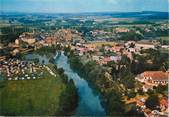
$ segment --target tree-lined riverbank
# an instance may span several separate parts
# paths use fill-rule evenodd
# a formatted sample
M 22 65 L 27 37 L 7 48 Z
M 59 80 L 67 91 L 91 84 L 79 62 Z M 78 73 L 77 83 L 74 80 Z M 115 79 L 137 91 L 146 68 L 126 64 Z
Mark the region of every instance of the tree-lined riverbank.
M 95 95 L 93 89 L 91 89 L 86 81 L 82 78 L 75 72 L 71 69 L 70 64 L 69 66 L 68 58 L 62 53 L 58 58 L 57 56 L 56 62 L 57 66 L 64 69 L 64 73 L 68 76 L 68 78 L 73 80 L 75 83 L 76 88 L 78 88 L 79 101 L 77 109 L 75 111 L 75 115 L 80 116 L 105 116 L 106 114 L 101 104 L 101 99 L 100 101 L 99 95 Z

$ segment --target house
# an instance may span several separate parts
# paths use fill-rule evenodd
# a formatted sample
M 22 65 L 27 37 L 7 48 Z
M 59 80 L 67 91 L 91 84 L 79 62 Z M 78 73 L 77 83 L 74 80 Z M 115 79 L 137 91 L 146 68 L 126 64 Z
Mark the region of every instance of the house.
M 132 53 L 134 52 L 130 52 L 126 50 L 124 50 L 123 53 L 123 55 L 125 55 L 131 60 L 133 60 L 133 54 Z
M 145 82 L 146 82 L 156 85 L 160 84 L 164 85 L 168 83 L 169 74 L 167 72 L 159 71 L 146 71 L 141 74 L 140 75 L 140 79 L 141 79 Z
M 26 38 L 28 39 L 24 39 L 23 41 L 28 43 L 30 45 L 34 44 L 36 41 L 36 39 L 34 38 Z
M 123 49 L 125 47 L 119 46 L 114 46 L 116 47 L 112 47 L 112 50 L 115 52 L 120 52 L 122 48 Z
M 137 100 L 136 102 L 136 106 L 142 109 L 143 111 L 146 107 L 143 101 Z
M 128 50 L 127 48 L 128 52 L 134 52 L 132 53 L 136 52 L 136 49 L 135 48 L 128 48 Z
M 16 45 L 19 45 L 20 44 L 19 39 L 16 39 L 15 42 Z
M 152 89 L 154 85 L 155 86 L 158 86 L 159 84 L 164 85 L 168 84 L 169 80 L 168 82 L 169 74 L 167 72 L 159 71 L 146 71 L 142 73 L 136 77 L 136 81 L 137 80 L 143 83 L 144 83 L 143 88 L 143 89 L 145 92 L 149 90 L 147 89 Z
M 19 53 L 20 52 L 19 49 L 15 49 L 12 51 L 12 55 L 15 55 Z
M 76 49 L 78 53 L 79 56 L 81 56 L 86 52 L 88 51 L 87 48 L 81 47 L 76 47 Z
M 160 99 L 159 103 L 160 101 L 160 108 L 162 112 L 168 112 L 169 111 L 168 106 L 168 99 L 167 98 L 164 98 Z
M 142 40 L 135 43 L 135 48 L 140 49 L 150 49 L 150 48 L 154 49 L 158 43 L 151 42 L 146 40 Z
M 35 34 L 26 32 L 19 36 L 19 39 L 16 39 L 15 42 L 16 45 L 20 44 L 20 40 L 29 44 L 30 45 L 34 44 L 36 41 L 35 37 L 34 39 L 34 35 Z
M 111 56 L 110 58 L 112 61 L 117 62 L 121 60 L 121 56 Z
M 169 45 L 162 45 L 161 47 L 165 49 L 169 50 Z
M 104 57 L 102 61 L 102 64 L 106 64 L 111 61 L 112 61 L 110 57 Z
M 94 44 L 84 44 L 84 47 L 89 48 L 93 50 L 95 50 L 97 46 Z
M 144 84 L 142 88 L 144 92 L 146 92 L 150 89 L 153 90 L 153 86 L 148 84 Z
M 121 27 L 119 27 L 115 29 L 114 32 L 117 33 L 125 33 L 131 31 L 127 28 Z
M 93 60 L 98 61 L 100 60 L 100 56 L 97 56 L 93 55 L 92 58 Z
M 50 46 L 54 43 L 53 40 L 53 38 L 52 37 L 48 37 L 44 40 L 45 44 L 45 45 Z
M 59 41 L 64 42 L 71 41 L 73 37 L 72 32 L 70 29 L 61 29 L 57 31 L 54 35 L 55 38 Z
M 144 111 L 144 113 L 146 117 L 150 117 L 151 116 L 152 117 L 152 114 L 150 109 L 146 108 Z

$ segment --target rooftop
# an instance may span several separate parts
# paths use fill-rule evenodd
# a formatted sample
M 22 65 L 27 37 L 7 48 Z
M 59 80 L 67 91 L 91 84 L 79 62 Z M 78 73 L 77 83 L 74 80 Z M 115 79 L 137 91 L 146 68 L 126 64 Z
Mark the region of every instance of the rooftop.
M 169 78 L 169 74 L 167 72 L 159 71 L 145 71 L 143 74 L 144 77 L 150 77 L 154 80 L 165 80 Z

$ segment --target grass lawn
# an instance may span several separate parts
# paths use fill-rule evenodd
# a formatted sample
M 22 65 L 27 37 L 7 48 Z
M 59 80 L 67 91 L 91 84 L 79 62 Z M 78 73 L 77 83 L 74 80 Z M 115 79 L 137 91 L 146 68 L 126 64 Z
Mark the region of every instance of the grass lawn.
M 44 71 L 44 78 L 42 78 L 34 80 L 26 80 L 10 81 L 0 82 L 0 115 L 55 115 L 58 109 L 59 97 L 61 93 L 65 88 L 65 83 L 64 85 L 58 75 L 57 76 L 56 78 L 52 76 L 45 70 Z M 1 83 L 5 84 L 2 87 Z
M 159 37 L 162 39 L 163 40 L 169 41 L 169 36 L 168 36 Z

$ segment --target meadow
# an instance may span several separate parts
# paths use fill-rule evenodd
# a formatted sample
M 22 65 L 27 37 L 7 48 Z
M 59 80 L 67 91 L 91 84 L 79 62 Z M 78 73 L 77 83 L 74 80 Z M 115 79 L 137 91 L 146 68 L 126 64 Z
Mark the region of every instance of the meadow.
M 65 90 L 65 85 L 61 80 L 60 76 L 58 75 L 55 77 L 49 74 L 50 73 L 46 71 L 42 71 L 44 72 L 44 78 L 32 80 L 28 80 L 8 81 L 1 81 L 0 84 L 0 115 L 28 115 L 26 116 L 33 115 L 55 115 L 57 112 L 59 108 L 59 102 L 61 93 Z

